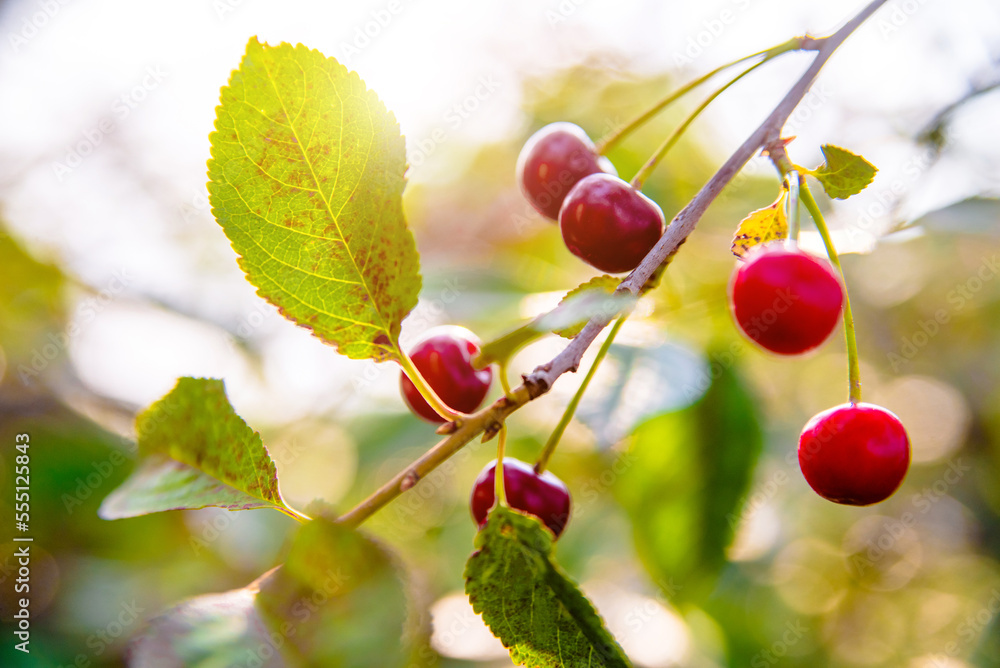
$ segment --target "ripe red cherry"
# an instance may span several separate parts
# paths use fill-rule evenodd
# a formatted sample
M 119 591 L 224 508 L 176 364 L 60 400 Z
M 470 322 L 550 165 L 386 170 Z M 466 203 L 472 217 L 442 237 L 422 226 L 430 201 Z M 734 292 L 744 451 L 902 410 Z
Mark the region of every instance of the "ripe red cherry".
M 561 229 L 565 244 L 572 253 L 597 269 L 611 273 L 621 273 L 633 270 L 658 241 L 663 231 L 665 220 L 661 209 L 657 204 L 617 176 L 601 173 L 588 176 L 580 180 L 567 195 L 559 215 Z
M 477 370 L 473 367 L 472 360 L 479 352 L 479 341 L 473 333 L 463 327 L 447 326 L 430 329 L 410 352 L 411 359 L 424 378 L 446 405 L 454 410 L 467 413 L 475 411 L 481 404 L 489 390 L 493 376 L 491 367 Z M 401 392 L 406 402 L 414 413 L 428 421 L 441 423 L 446 421 L 434 411 L 405 374 L 400 375 Z
M 907 471 L 910 460 L 910 445 L 906 431 L 897 417 L 886 409 L 867 403 L 848 403 L 823 411 L 812 418 L 805 426 L 799 440 L 798 453 L 800 467 L 807 482 L 820 496 L 837 503 L 861 506 L 873 504 L 885 500 L 899 487 Z
M 573 186 L 585 176 L 603 171 L 614 172 L 614 168 L 607 159 L 597 155 L 594 144 L 581 127 L 567 122 L 556 122 L 541 128 L 528 139 L 519 155 L 516 171 L 521 191 L 532 206 L 541 214 L 553 220 L 557 220 L 563 200 Z
M 556 538 L 562 533 L 569 519 L 571 505 L 569 492 L 564 483 L 547 470 L 538 475 L 532 466 L 522 461 L 505 456 L 503 464 L 505 496 L 510 507 L 538 518 L 552 531 Z M 486 524 L 487 516 L 495 501 L 495 478 L 496 460 L 484 468 L 475 481 L 470 502 L 473 519 L 481 529 Z
M 837 325 L 844 301 L 843 286 L 829 263 L 777 242 L 760 246 L 752 250 L 748 260 L 735 269 L 730 286 L 730 304 L 733 315 L 741 330 L 754 342 L 772 352 L 789 355 L 804 353 L 817 347 L 825 341 Z

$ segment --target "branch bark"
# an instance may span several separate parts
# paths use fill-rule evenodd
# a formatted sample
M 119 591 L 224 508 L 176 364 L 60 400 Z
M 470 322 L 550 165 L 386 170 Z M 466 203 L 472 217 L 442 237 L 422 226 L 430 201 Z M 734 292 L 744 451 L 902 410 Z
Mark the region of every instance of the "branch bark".
M 742 143 L 685 207 L 673 218 L 659 241 L 633 272 L 620 283 L 618 291 L 638 296 L 654 272 L 672 257 L 695 228 L 707 209 L 732 179 L 758 151 L 781 146 L 780 130 L 811 87 L 822 68 L 840 45 L 888 0 L 874 0 L 833 34 L 822 38 L 804 38 L 801 49 L 816 52 L 814 60 L 762 124 Z M 585 352 L 616 314 L 594 316 L 571 342 L 555 357 L 523 377 L 524 382 L 507 397 L 503 397 L 490 406 L 468 417 L 442 427 L 447 436 L 357 506 L 341 516 L 340 521 L 354 527 L 406 490 L 480 434 L 487 440 L 495 435 L 506 418 L 524 405 L 549 391 L 556 380 L 565 373 L 576 371 Z

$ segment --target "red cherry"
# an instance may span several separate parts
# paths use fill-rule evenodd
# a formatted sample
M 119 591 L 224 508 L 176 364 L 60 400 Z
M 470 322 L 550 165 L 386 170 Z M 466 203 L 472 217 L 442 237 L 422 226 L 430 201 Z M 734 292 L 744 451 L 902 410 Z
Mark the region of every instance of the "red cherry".
M 547 470 L 538 475 L 532 466 L 522 461 L 505 456 L 503 464 L 505 496 L 510 507 L 539 518 L 552 532 L 557 539 L 569 520 L 571 505 L 569 491 L 564 483 Z M 488 514 L 495 502 L 495 478 L 496 460 L 484 468 L 475 481 L 470 502 L 473 519 L 481 529 L 486 523 Z
M 621 273 L 633 270 L 660 239 L 665 222 L 664 214 L 657 204 L 617 176 L 602 173 L 586 176 L 575 185 L 566 197 L 559 215 L 561 229 L 565 244 L 572 253 L 597 269 L 611 273 Z
M 741 330 L 754 342 L 772 352 L 789 355 L 804 353 L 817 347 L 827 339 L 837 325 L 844 301 L 843 286 L 829 263 L 777 242 L 760 246 L 752 250 L 749 258 L 734 271 L 730 286 L 730 304 L 733 315 Z
M 906 431 L 897 417 L 886 409 L 867 403 L 848 403 L 823 411 L 812 418 L 805 426 L 799 440 L 798 453 L 800 467 L 807 482 L 820 496 L 837 503 L 861 506 L 873 504 L 885 500 L 899 487 L 907 471 L 910 460 L 910 445 Z
M 424 378 L 445 404 L 454 410 L 466 413 L 473 412 L 479 407 L 489 391 L 493 376 L 491 368 L 477 369 L 473 367 L 472 360 L 480 351 L 478 338 L 467 329 L 455 326 L 445 326 L 429 330 L 410 352 L 411 359 Z M 413 412 L 428 421 L 441 423 L 446 421 L 434 411 L 405 374 L 400 375 L 400 385 L 403 397 Z
M 545 126 L 532 135 L 524 145 L 519 155 L 516 172 L 521 190 L 525 197 L 538 212 L 553 220 L 557 220 L 563 200 L 572 187 L 585 176 L 603 171 L 614 172 L 614 168 L 607 159 L 597 155 L 594 144 L 584 130 L 575 124 L 564 122 L 556 122 Z

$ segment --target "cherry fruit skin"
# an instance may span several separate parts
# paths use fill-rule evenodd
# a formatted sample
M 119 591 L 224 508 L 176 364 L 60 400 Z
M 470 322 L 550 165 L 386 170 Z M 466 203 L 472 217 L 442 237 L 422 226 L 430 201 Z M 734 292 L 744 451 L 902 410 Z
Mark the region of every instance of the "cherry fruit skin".
M 479 339 L 465 327 L 447 326 L 430 329 L 410 352 L 411 360 L 424 378 L 445 404 L 454 410 L 465 413 L 473 412 L 479 407 L 490 389 L 493 373 L 491 368 L 475 369 L 471 360 L 480 352 Z M 406 375 L 401 373 L 400 385 L 403 398 L 414 413 L 427 421 L 441 423 L 446 421 L 433 410 Z
M 536 517 L 558 538 L 564 529 L 569 519 L 571 507 L 570 493 L 566 485 L 548 470 L 538 475 L 530 464 L 506 456 L 503 461 L 504 489 L 508 505 L 512 508 Z M 495 502 L 495 479 L 496 459 L 484 468 L 475 481 L 470 502 L 473 519 L 480 528 L 485 526 L 488 514 Z
M 556 122 L 545 126 L 532 135 L 523 146 L 518 158 L 516 172 L 521 191 L 532 206 L 545 217 L 557 221 L 562 203 L 573 186 L 584 177 L 599 172 L 615 172 L 609 160 L 598 155 L 593 142 L 582 128 L 569 122 Z
M 762 347 L 777 354 L 792 355 L 804 353 L 821 345 L 831 334 L 839 321 L 844 301 L 843 287 L 831 265 L 826 261 L 785 246 L 782 241 L 754 247 L 746 261 L 734 271 L 730 286 L 730 306 L 736 323 L 749 338 Z
M 572 253 L 597 269 L 610 273 L 621 273 L 633 270 L 661 238 L 665 222 L 663 212 L 657 204 L 617 176 L 601 173 L 588 176 L 580 180 L 567 195 L 559 215 L 560 226 L 565 244 Z
M 910 463 L 910 444 L 906 431 L 899 419 L 891 412 L 876 405 L 865 403 L 846 403 L 819 413 L 805 425 L 799 440 L 798 453 L 800 467 L 807 482 L 820 496 L 840 504 L 863 506 L 880 502 L 892 495 L 902 482 Z

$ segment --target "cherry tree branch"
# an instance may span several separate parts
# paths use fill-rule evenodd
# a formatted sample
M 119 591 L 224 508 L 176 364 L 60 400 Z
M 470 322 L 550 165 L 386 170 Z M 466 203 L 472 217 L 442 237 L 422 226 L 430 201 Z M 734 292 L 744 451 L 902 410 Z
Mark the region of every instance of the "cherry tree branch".
M 822 68 L 840 45 L 887 0 L 874 0 L 833 34 L 820 38 L 805 37 L 800 50 L 816 51 L 814 60 L 762 124 L 741 144 L 687 205 L 674 217 L 653 249 L 619 286 L 616 292 L 639 296 L 649 280 L 676 252 L 695 228 L 707 209 L 724 188 L 758 151 L 782 147 L 781 129 L 811 87 Z M 447 436 L 338 520 L 344 524 L 356 526 L 393 499 L 412 487 L 431 471 L 482 433 L 484 442 L 495 436 L 506 418 L 524 405 L 548 392 L 556 380 L 565 373 L 576 371 L 584 354 L 617 313 L 595 315 L 577 336 L 555 357 L 523 377 L 524 382 L 511 393 L 481 411 L 442 426 L 439 432 Z
M 732 179 L 758 151 L 780 143 L 780 132 L 789 117 L 808 91 L 824 65 L 846 38 L 887 0 L 874 0 L 834 34 L 827 37 L 807 39 L 803 43 L 803 50 L 815 50 L 817 54 L 810 66 L 766 119 L 736 150 L 695 196 L 672 220 L 660 240 L 638 266 L 619 286 L 618 290 L 637 295 L 659 266 L 669 260 L 694 229 L 708 207 Z M 612 316 L 599 316 L 590 320 L 577 337 L 550 362 L 539 367 L 526 379 L 548 389 L 562 373 L 576 370 L 585 352 L 604 328 L 610 323 Z

